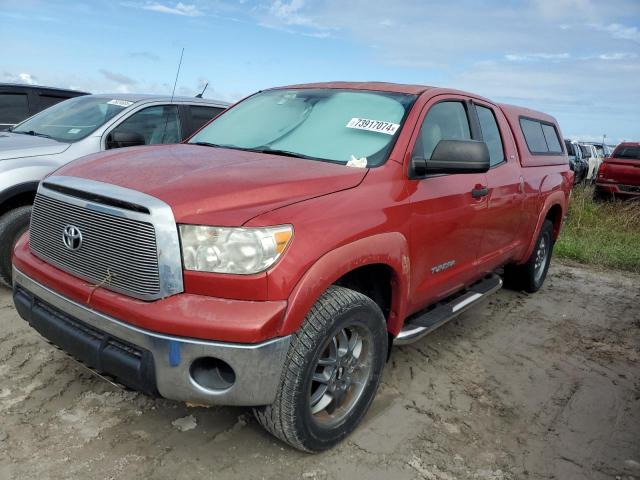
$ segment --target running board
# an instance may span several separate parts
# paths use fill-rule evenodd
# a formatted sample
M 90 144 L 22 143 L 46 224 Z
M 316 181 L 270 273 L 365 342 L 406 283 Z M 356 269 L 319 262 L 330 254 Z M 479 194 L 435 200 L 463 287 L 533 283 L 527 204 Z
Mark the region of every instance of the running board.
M 501 288 L 503 283 L 501 278 L 497 274 L 493 274 L 470 286 L 460 295 L 425 312 L 416 314 L 408 319 L 403 328 L 394 341 L 394 345 L 406 345 L 417 341 L 426 335 L 459 315 L 469 308 L 483 300 Z

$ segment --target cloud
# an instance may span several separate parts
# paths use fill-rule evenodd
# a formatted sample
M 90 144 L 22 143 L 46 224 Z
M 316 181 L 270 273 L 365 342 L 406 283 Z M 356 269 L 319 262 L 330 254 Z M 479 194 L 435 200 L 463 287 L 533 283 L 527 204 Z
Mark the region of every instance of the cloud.
M 138 51 L 136 52 L 130 52 L 128 55 L 133 58 L 138 58 L 153 61 L 159 61 L 160 57 L 157 55 L 151 52 L 145 51 Z
M 155 2 L 146 2 L 141 8 L 146 10 L 169 14 L 185 16 L 191 17 L 202 16 L 204 13 L 193 4 L 186 4 L 179 2 L 172 6 Z
M 136 80 L 129 77 L 123 74 L 118 73 L 109 71 L 104 69 L 100 69 L 99 72 L 107 79 L 113 82 L 126 86 L 132 86 L 138 83 Z
M 14 74 L 5 71 L 2 76 L 4 81 L 10 83 L 15 83 L 32 85 L 36 85 L 39 83 L 36 77 L 29 73 L 22 73 Z
M 603 60 L 607 61 L 624 60 L 629 60 L 638 58 L 638 54 L 629 52 L 616 52 L 614 53 L 606 53 L 598 55 L 597 58 Z
M 565 52 L 566 53 L 544 53 L 522 54 L 508 54 L 503 57 L 508 61 L 520 62 L 527 61 L 531 61 L 550 60 L 554 61 L 561 60 L 565 60 L 570 58 L 570 54 Z
M 632 26 L 627 26 L 617 23 L 612 23 L 607 25 L 595 24 L 589 25 L 594 29 L 608 33 L 614 38 L 619 39 L 625 40 L 629 40 L 640 43 L 640 31 L 638 27 Z

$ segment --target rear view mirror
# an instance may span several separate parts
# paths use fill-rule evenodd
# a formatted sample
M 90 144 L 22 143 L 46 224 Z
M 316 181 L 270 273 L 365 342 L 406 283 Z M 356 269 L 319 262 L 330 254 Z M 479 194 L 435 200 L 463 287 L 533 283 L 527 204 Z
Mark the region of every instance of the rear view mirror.
M 109 134 L 106 144 L 107 149 L 119 148 L 135 146 L 145 145 L 145 139 L 140 133 L 129 131 L 114 131 Z

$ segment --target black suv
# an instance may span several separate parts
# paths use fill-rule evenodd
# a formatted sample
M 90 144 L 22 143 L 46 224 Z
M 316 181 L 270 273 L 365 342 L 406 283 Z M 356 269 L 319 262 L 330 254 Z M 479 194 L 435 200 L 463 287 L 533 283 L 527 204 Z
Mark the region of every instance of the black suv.
M 0 83 L 0 130 L 5 130 L 15 125 L 25 119 L 59 102 L 70 98 L 88 94 L 87 92 L 29 85 Z

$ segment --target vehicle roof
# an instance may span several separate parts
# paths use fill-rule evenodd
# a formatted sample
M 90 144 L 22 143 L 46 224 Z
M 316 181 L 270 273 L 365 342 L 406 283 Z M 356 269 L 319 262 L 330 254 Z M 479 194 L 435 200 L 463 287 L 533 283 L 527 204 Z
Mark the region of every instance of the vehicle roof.
M 298 84 L 276 87 L 273 89 L 302 88 L 317 88 L 340 89 L 371 90 L 391 92 L 417 95 L 422 93 L 427 90 L 437 88 L 429 86 L 393 83 L 383 82 L 376 82 L 372 81 L 366 82 L 336 81 L 330 82 L 322 82 L 302 84 Z
M 631 146 L 636 147 L 640 147 L 640 142 L 621 142 L 621 143 L 617 145 L 617 147 L 624 146 L 624 147 Z
M 558 124 L 555 118 L 543 112 L 538 111 L 524 107 L 516 106 L 516 105 L 500 103 L 499 106 L 508 116 L 519 117 L 528 117 L 549 122 L 553 124 Z
M 138 94 L 132 93 L 106 93 L 104 94 L 93 94 L 89 96 L 95 97 L 115 99 L 134 102 L 151 101 L 164 101 L 168 102 L 172 100 L 176 102 L 203 103 L 201 104 L 226 106 L 231 105 L 227 102 L 211 99 L 191 97 L 181 96 L 174 96 L 173 98 L 169 95 Z
M 40 89 L 56 91 L 61 92 L 68 92 L 84 94 L 89 94 L 89 92 L 66 88 L 62 88 L 46 86 L 16 83 L 6 82 L 0 82 L 0 87 L 5 87 L 5 86 L 22 88 L 25 89 Z

